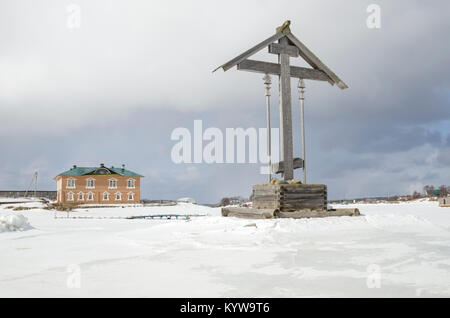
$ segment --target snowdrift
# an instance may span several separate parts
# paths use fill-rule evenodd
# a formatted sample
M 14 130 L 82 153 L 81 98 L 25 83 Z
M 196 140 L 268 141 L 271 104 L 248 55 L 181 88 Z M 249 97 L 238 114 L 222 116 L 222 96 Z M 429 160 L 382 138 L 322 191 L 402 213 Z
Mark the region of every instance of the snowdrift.
M 31 227 L 29 223 L 27 218 L 21 214 L 11 214 L 7 215 L 0 215 L 0 233 L 2 232 L 15 231 L 21 231 L 29 229 L 31 229 Z

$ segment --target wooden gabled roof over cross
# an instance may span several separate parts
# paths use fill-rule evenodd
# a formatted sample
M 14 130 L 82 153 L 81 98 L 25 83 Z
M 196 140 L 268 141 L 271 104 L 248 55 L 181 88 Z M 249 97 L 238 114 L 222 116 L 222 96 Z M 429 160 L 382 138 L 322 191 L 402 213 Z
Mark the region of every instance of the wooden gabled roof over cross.
M 281 172 L 285 181 L 293 179 L 294 175 L 293 170 L 296 168 L 303 168 L 304 178 L 306 184 L 305 164 L 303 106 L 303 98 L 301 95 L 302 119 L 302 137 L 303 159 L 293 159 L 292 115 L 291 94 L 290 77 L 300 78 L 299 86 L 302 96 L 304 87 L 303 80 L 310 80 L 327 81 L 332 85 L 336 84 L 341 89 L 345 89 L 349 87 L 329 68 L 296 37 L 290 32 L 290 21 L 286 21 L 283 25 L 277 28 L 275 34 L 222 65 L 216 68 L 213 72 L 221 68 L 226 71 L 235 66 L 238 70 L 262 73 L 266 74 L 266 79 L 269 74 L 279 76 L 280 88 L 280 156 L 281 161 L 274 166 L 276 166 L 275 173 Z M 278 63 L 272 63 L 247 59 L 267 46 L 269 53 L 278 55 Z M 313 68 L 298 67 L 290 65 L 290 58 L 301 57 Z M 269 127 L 270 123 L 269 111 L 268 112 L 268 119 Z M 264 82 L 270 84 L 270 78 Z M 269 110 L 269 101 L 267 101 L 267 107 Z M 265 96 L 271 96 L 267 92 Z
M 226 71 L 237 65 L 238 70 L 250 71 L 275 75 L 280 75 L 280 64 L 251 60 L 247 59 L 268 46 L 269 53 L 275 54 L 286 53 L 291 57 L 301 57 L 313 68 L 309 68 L 290 66 L 290 76 L 292 77 L 312 80 L 327 81 L 332 85 L 337 84 L 338 88 L 345 89 L 349 87 L 311 51 L 294 35 L 290 32 L 290 21 L 286 21 L 283 25 L 277 28 L 275 34 L 263 41 L 236 57 L 222 65 L 216 68 L 213 72 L 221 68 Z M 282 37 L 288 40 L 285 45 L 273 42 L 279 41 Z

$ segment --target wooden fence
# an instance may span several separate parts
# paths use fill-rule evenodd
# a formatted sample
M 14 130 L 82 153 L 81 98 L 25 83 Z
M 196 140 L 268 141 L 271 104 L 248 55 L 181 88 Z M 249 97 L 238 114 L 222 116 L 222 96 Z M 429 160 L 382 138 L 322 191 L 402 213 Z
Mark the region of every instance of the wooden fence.
M 3 198 L 14 198 L 25 197 L 25 195 L 27 191 L 17 190 L 0 190 L 0 197 Z M 39 190 L 37 191 L 36 192 L 36 197 L 42 197 L 50 199 L 56 199 L 57 193 L 57 191 Z M 27 194 L 27 197 L 34 197 L 34 190 L 30 190 Z

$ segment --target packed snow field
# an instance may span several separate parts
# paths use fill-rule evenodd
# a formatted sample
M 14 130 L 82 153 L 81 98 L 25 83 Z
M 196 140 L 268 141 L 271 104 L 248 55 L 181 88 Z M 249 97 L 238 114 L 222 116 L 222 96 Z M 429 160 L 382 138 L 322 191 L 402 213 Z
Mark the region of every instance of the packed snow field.
M 190 204 L 158 207 L 91 208 L 81 209 L 68 213 L 42 209 L 44 204 L 37 202 L 0 204 L 0 219 L 2 223 L 0 232 L 0 297 L 226 297 L 411 297 L 450 296 L 450 208 L 439 208 L 437 202 L 424 201 L 414 203 L 350 205 L 360 209 L 361 217 L 334 217 L 319 219 L 299 219 L 251 220 L 220 217 L 220 209 Z M 120 219 L 116 217 L 158 214 L 203 215 L 186 220 L 134 219 Z M 36 207 L 29 210 L 13 210 L 11 206 Z

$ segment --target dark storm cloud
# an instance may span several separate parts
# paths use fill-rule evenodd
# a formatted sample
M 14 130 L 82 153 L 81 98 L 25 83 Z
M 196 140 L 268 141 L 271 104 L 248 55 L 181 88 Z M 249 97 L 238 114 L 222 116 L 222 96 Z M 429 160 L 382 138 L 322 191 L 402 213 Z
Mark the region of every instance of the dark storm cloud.
M 449 97 L 450 46 L 446 40 L 450 26 L 447 15 L 450 5 L 447 1 L 435 1 L 431 4 L 418 1 L 375 1 L 381 5 L 382 27 L 376 30 L 366 28 L 366 7 L 374 1 L 283 1 L 290 9 L 287 17 L 280 2 L 236 2 L 240 10 L 227 11 L 230 2 L 188 1 L 3 1 L 0 5 L 0 138 L 0 188 L 25 188 L 34 170 L 40 170 L 40 186 L 54 189 L 52 177 L 74 164 L 90 165 L 102 162 L 112 165 L 123 164 L 147 176 L 143 181 L 143 196 L 150 198 L 175 198 L 181 196 L 192 196 L 203 202 L 214 202 L 226 195 L 249 195 L 252 184 L 266 181 L 266 176 L 258 175 L 259 165 L 175 165 L 170 158 L 170 132 L 177 127 L 192 128 L 193 120 L 202 119 L 205 127 L 265 127 L 265 117 L 262 75 L 234 71 L 210 73 L 213 68 L 273 33 L 275 27 L 288 18 L 292 21 L 291 30 L 351 87 L 343 92 L 325 83 L 307 82 L 306 95 L 308 181 L 328 183 L 330 197 L 372 195 L 419 190 L 426 183 L 444 184 L 449 177 L 450 152 L 448 123 L 450 119 Z M 66 27 L 68 3 L 78 3 L 82 11 L 81 28 L 73 30 Z M 293 104 L 295 153 L 299 153 L 298 96 L 293 82 Z M 272 118 L 275 126 L 279 120 L 277 79 L 273 78 L 272 93 Z M 261 53 L 257 58 L 274 58 Z

